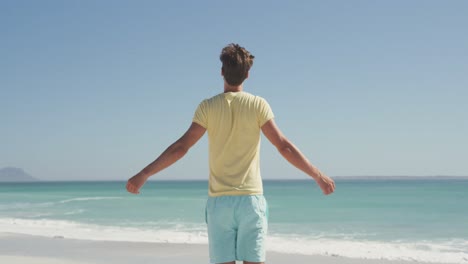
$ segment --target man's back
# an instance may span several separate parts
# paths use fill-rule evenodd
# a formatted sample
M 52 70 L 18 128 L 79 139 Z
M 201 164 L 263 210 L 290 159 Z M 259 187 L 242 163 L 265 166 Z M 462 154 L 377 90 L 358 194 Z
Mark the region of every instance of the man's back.
M 274 117 L 270 107 L 263 98 L 244 92 L 226 92 L 205 100 L 199 105 L 195 113 L 193 121 L 207 129 L 209 140 L 209 161 L 210 167 L 209 196 L 233 195 L 245 195 L 262 194 L 263 192 L 259 161 L 260 138 L 261 126 Z

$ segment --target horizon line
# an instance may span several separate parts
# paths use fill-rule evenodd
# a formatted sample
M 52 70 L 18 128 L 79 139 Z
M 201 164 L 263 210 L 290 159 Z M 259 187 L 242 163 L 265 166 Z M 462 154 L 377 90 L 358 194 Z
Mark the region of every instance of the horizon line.
M 385 180 L 398 179 L 402 180 L 421 179 L 428 179 L 426 180 L 435 179 L 445 180 L 452 179 L 468 179 L 468 176 L 439 175 L 429 176 L 407 176 L 402 175 L 398 176 L 329 176 L 333 179 L 340 180 Z M 46 182 L 124 182 L 128 180 L 114 179 L 64 179 L 56 180 L 40 179 L 36 178 L 36 180 L 28 181 L 0 181 L 0 183 L 23 183 Z M 190 179 L 186 178 L 180 179 L 159 179 L 149 179 L 148 182 L 163 181 L 208 181 L 208 179 Z M 314 180 L 311 178 L 306 177 L 303 179 L 295 178 L 291 178 L 261 179 L 264 181 L 293 181 Z

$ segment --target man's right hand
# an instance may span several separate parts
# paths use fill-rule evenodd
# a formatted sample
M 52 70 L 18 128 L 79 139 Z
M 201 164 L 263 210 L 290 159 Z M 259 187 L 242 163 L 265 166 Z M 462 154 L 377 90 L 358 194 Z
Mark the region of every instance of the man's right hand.
M 327 195 L 328 195 L 334 192 L 335 188 L 335 184 L 333 180 L 329 177 L 325 175 L 321 174 L 316 180 L 316 182 L 319 186 L 324 194 Z

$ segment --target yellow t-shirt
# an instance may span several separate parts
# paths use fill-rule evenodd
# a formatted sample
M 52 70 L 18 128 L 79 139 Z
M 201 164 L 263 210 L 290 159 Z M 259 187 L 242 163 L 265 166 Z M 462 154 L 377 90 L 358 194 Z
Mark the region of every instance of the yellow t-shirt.
M 209 142 L 209 165 L 210 169 L 209 184 L 209 196 L 240 195 L 246 195 L 263 194 L 263 189 L 260 168 L 260 136 L 261 126 L 274 117 L 272 110 L 265 99 L 245 92 L 229 92 L 217 95 L 201 102 L 196 110 L 193 121 L 207 129 Z

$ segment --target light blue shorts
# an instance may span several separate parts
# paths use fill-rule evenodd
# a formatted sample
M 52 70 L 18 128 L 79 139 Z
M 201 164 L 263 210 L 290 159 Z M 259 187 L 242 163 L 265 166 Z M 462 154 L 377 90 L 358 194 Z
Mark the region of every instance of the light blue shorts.
M 268 206 L 266 200 L 263 195 L 246 195 L 242 196 L 229 196 L 209 197 L 207 201 L 206 210 L 206 220 L 208 228 L 210 263 L 222 263 L 236 260 L 240 261 L 261 262 L 265 262 L 265 243 L 268 226 Z

